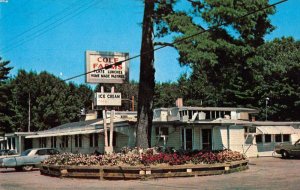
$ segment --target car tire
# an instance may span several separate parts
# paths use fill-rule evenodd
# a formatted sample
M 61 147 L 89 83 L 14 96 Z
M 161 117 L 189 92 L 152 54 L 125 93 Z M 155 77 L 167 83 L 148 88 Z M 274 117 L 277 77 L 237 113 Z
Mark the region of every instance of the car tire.
M 27 166 L 23 166 L 22 169 L 25 171 L 31 171 L 33 168 L 33 166 L 29 165 L 25 165 Z
M 284 150 L 281 152 L 282 158 L 286 159 L 290 157 L 288 152 L 285 150 Z
M 19 166 L 14 168 L 16 169 L 14 170 L 18 171 L 22 171 L 22 167 Z

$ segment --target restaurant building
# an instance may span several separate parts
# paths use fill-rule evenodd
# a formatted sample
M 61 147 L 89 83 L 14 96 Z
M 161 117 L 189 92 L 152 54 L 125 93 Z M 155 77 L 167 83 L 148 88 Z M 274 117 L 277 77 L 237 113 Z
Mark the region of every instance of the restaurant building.
M 287 122 L 255 121 L 255 115 L 259 114 L 256 109 L 242 108 L 214 107 L 188 107 L 180 106 L 178 107 L 154 109 L 154 114 L 151 141 L 151 147 L 158 146 L 164 148 L 168 148 L 188 150 L 219 150 L 228 149 L 241 152 L 249 157 L 264 156 L 270 156 L 274 155 L 274 148 L 277 143 L 293 143 L 300 138 L 300 122 Z M 21 133 L 5 134 L 6 142 L 6 147 L 21 152 L 26 148 L 49 147 L 56 148 L 62 152 L 85 153 L 105 152 L 104 133 L 104 123 L 103 119 L 97 116 L 97 111 L 85 116 L 85 120 L 77 122 L 64 124 L 48 130 L 29 133 Z M 136 131 L 137 113 L 132 111 L 116 111 L 113 120 L 113 135 L 112 144 L 114 152 L 119 152 L 124 147 L 135 147 Z M 110 136 L 110 114 L 109 110 L 107 114 L 108 138 L 108 143 Z

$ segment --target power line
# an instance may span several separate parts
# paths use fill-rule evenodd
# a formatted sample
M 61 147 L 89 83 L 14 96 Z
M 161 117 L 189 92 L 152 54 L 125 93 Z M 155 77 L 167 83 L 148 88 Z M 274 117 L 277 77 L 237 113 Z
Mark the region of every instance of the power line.
M 27 42 L 32 40 L 38 37 L 60 25 L 66 21 L 70 20 L 71 19 L 79 14 L 83 12 L 89 8 L 95 3 L 95 1 L 91 4 L 85 9 L 81 11 L 80 10 L 82 7 L 77 8 L 75 11 L 71 11 L 69 14 L 65 15 L 62 17 L 52 22 L 41 29 L 36 31 L 30 35 L 25 39 L 22 40 L 17 43 L 7 47 L 3 49 L 3 52 L 8 52 L 15 48 L 16 48 L 22 45 Z M 66 19 L 66 18 L 71 15 L 71 18 Z M 49 20 L 51 19 L 47 19 L 45 20 Z M 62 19 L 62 22 L 58 22 L 61 21 Z M 78 10 L 80 11 L 78 12 L 77 12 Z M 59 24 L 56 24 L 57 23 Z M 53 26 L 55 27 L 52 27 Z
M 94 72 L 103 70 L 111 68 L 114 66 L 116 66 L 120 65 L 124 62 L 140 57 L 147 54 L 152 53 L 156 51 L 169 46 L 169 45 L 173 45 L 187 40 L 194 37 L 209 31 L 215 28 L 217 28 L 224 25 L 230 24 L 232 21 L 226 21 L 228 22 L 221 23 L 211 28 L 205 29 L 201 31 L 186 37 L 179 40 L 175 40 L 174 42 L 170 43 L 167 45 L 163 45 L 157 48 L 155 48 L 152 50 L 147 51 L 143 52 L 140 54 L 129 58 L 122 61 L 119 61 L 113 64 L 105 66 L 105 67 L 98 69 L 93 70 L 88 72 L 71 77 L 63 80 L 64 81 L 68 81 Z M 283 0 L 269 5 L 265 7 L 259 9 L 248 13 L 244 15 L 237 18 L 237 20 L 244 18 L 248 16 L 256 13 L 267 9 L 275 6 L 284 2 L 289 1 L 287 0 Z
M 56 27 L 71 19 L 80 14 L 81 14 L 88 9 L 95 5 L 99 3 L 99 2 L 100 1 L 96 0 L 91 3 L 92 4 L 86 4 L 89 6 L 84 6 L 87 8 L 81 9 L 84 7 L 80 7 L 78 8 L 74 11 L 70 13 L 59 19 L 58 19 L 39 30 L 28 36 L 28 38 L 24 39 L 21 41 L 17 43 L 12 46 L 9 46 L 2 50 L 4 52 L 8 52 L 22 45 L 27 42 L 32 40 L 42 35 L 47 32 L 52 30 Z M 63 22 L 58 22 L 61 21 Z M 68 17 L 70 18 L 67 18 Z
M 36 28 L 37 28 L 46 23 L 54 18 L 59 16 L 67 11 L 71 9 L 74 9 L 74 5 L 77 3 L 72 3 L 71 5 L 66 8 L 62 10 L 58 13 L 46 19 L 34 26 L 33 26 L 26 30 L 18 34 L 10 39 L 9 40 L 12 45 L 12 42 L 19 38 L 19 37 L 23 36 Z M 79 6 L 81 6 L 80 3 Z

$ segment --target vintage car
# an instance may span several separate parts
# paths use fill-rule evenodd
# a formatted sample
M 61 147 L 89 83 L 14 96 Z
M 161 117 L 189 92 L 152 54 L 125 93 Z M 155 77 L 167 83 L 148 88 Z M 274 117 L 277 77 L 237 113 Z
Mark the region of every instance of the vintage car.
M 299 157 L 300 157 L 300 139 L 298 140 L 293 144 L 289 143 L 280 143 L 280 144 L 275 146 L 275 151 L 277 154 L 281 154 L 282 156 L 282 158 L 289 158 L 290 156 Z
M 5 150 L 0 150 L 0 159 L 3 158 L 15 156 L 17 155 L 15 151 L 14 150 L 4 149 Z
M 41 163 L 43 161 L 49 157 L 50 155 L 59 154 L 59 151 L 55 149 L 51 148 L 35 148 L 33 149 L 29 149 L 22 152 L 20 156 L 16 156 L 0 159 L 0 167 L 9 168 L 14 168 L 18 171 L 23 170 L 27 171 L 31 170 L 35 167 L 39 166 Z

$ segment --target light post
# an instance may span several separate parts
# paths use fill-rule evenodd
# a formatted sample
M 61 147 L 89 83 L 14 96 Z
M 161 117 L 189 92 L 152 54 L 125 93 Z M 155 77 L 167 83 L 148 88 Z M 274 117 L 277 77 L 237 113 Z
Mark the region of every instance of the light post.
M 266 106 L 265 110 L 266 114 L 266 120 L 267 122 L 268 110 L 268 104 L 269 98 L 267 96 L 265 100 L 267 100 L 265 102 Z

